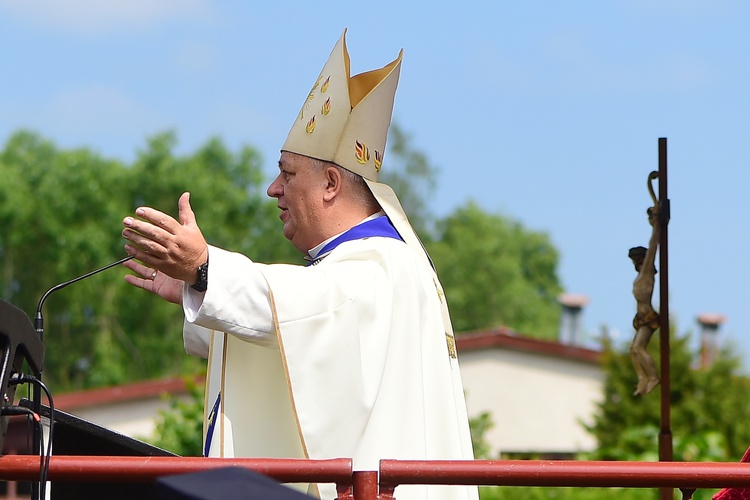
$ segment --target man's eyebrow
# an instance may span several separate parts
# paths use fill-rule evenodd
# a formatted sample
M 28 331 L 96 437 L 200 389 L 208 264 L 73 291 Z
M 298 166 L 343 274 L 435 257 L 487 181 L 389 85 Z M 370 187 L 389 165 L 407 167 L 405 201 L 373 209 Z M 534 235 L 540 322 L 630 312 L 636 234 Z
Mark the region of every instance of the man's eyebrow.
M 292 162 L 279 160 L 278 163 L 278 167 L 280 171 L 291 173 L 294 173 L 294 163 Z

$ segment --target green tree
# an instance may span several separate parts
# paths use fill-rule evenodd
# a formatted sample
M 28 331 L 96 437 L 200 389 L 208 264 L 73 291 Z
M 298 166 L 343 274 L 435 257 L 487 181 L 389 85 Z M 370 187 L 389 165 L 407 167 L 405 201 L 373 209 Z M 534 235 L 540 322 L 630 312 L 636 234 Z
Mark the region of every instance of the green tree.
M 750 379 L 740 374 L 740 360 L 727 349 L 722 350 L 716 361 L 709 368 L 699 369 L 692 367 L 697 355 L 689 349 L 689 334 L 684 336 L 671 335 L 670 342 L 671 427 L 674 447 L 674 459 L 678 461 L 738 461 L 750 444 L 750 423 L 742 417 L 750 412 Z M 605 340 L 603 365 L 606 376 L 602 401 L 598 404 L 598 412 L 589 430 L 597 439 L 599 447 L 590 458 L 609 460 L 658 460 L 658 438 L 660 426 L 660 396 L 659 387 L 645 396 L 633 396 L 636 378 L 627 348 L 619 351 L 611 343 Z M 648 347 L 658 364 L 658 341 L 656 336 Z
M 486 438 L 486 432 L 494 427 L 494 423 L 489 412 L 483 412 L 477 416 L 472 418 L 471 417 L 469 422 L 472 441 L 472 446 L 475 459 L 493 459 L 491 445 Z
M 218 138 L 212 138 L 192 156 L 178 157 L 172 152 L 177 142 L 175 134 L 169 131 L 151 138 L 146 149 L 140 152 L 133 168 L 133 181 L 131 190 L 132 208 L 145 204 L 159 208 L 176 217 L 177 199 L 185 191 L 191 191 L 191 204 L 206 239 L 211 244 L 251 256 L 255 260 L 269 262 L 300 262 L 299 255 L 283 236 L 275 201 L 267 197 L 260 156 L 254 149 L 244 146 L 237 155 L 230 152 Z
M 477 205 L 471 202 L 438 221 L 430 212 L 429 201 L 435 189 L 438 168 L 431 163 L 427 155 L 413 146 L 413 138 L 394 122 L 389 132 L 388 160 L 379 180 L 389 184 L 397 194 L 413 226 L 425 244 L 437 268 L 449 302 L 454 329 L 459 332 L 491 327 L 502 324 L 522 333 L 541 338 L 557 338 L 560 308 L 556 298 L 562 290 L 557 274 L 558 254 L 546 234 L 527 230 L 521 224 L 503 216 L 486 213 Z
M 559 308 L 557 297 L 562 289 L 556 271 L 559 255 L 546 234 L 527 230 L 521 224 L 503 216 L 486 213 L 476 203 L 470 202 L 438 222 L 435 241 L 427 246 L 437 268 L 450 305 L 454 329 L 460 332 L 496 326 L 502 324 L 523 333 L 542 338 L 555 338 L 559 323 Z
M 0 170 L 12 180 L 11 186 L 2 188 L 3 235 L 0 239 L 4 270 L 2 295 L 33 316 L 43 292 L 55 284 L 85 273 L 113 260 L 115 255 L 122 252 L 116 230 L 122 217 L 125 196 L 116 186 L 121 185 L 127 173 L 120 162 L 105 160 L 86 150 L 59 151 L 53 144 L 29 132 L 20 132 L 11 137 L 0 157 Z M 81 366 L 75 353 L 96 349 L 106 349 L 107 337 L 111 334 L 122 287 L 98 276 L 50 296 L 45 316 L 46 345 L 45 372 L 52 381 L 70 382 L 70 372 Z
M 413 147 L 412 137 L 408 134 L 397 124 L 393 123 L 389 130 L 387 162 L 380 175 L 379 181 L 389 185 L 397 195 L 413 227 L 423 241 L 429 241 L 432 237 L 432 227 L 434 223 L 434 218 L 430 212 L 428 202 L 435 189 L 438 170 L 429 160 L 426 154 Z
M 188 393 L 187 397 L 179 397 L 172 395 L 168 396 L 169 408 L 159 412 L 153 440 L 153 445 L 181 456 L 203 456 L 202 429 L 204 404 L 203 387 L 199 387 L 191 378 L 185 378 L 185 382 Z
M 650 489 L 626 488 L 598 488 L 522 487 L 480 487 L 480 500 L 515 500 L 519 498 L 526 500 L 599 500 L 616 496 L 620 500 L 658 500 L 659 496 L 657 491 Z
M 137 206 L 147 204 L 175 216 L 177 199 L 184 190 L 192 192 L 191 202 L 209 242 L 269 261 L 299 260 L 281 234 L 275 203 L 265 195 L 259 156 L 252 148 L 243 148 L 237 153 L 230 152 L 219 139 L 211 139 L 193 154 L 178 156 L 173 151 L 177 140 L 173 133 L 160 134 L 149 140 L 132 166 L 106 159 L 86 149 L 60 150 L 51 142 L 29 131 L 14 133 L 0 153 L 0 255 L 2 259 L 0 294 L 33 317 L 40 297 L 52 286 L 124 257 L 121 218 L 132 213 Z M 49 296 L 44 307 L 46 356 L 44 374 L 46 382 L 56 391 L 118 383 L 200 370 L 203 363 L 185 355 L 181 338 L 182 315 L 180 308 L 125 284 L 121 277 L 127 270 L 117 269 L 84 280 Z
M 275 203 L 265 195 L 260 157 L 253 149 L 245 147 L 235 154 L 229 151 L 220 140 L 215 138 L 208 141 L 193 154 L 179 157 L 172 152 L 177 142 L 174 133 L 168 132 L 153 137 L 139 154 L 132 168 L 132 180 L 129 191 L 130 201 L 125 213 L 132 213 L 137 206 L 149 205 L 177 217 L 177 200 L 182 192 L 191 192 L 191 204 L 204 235 L 210 244 L 249 255 L 254 258 L 288 262 L 294 258 L 288 244 L 281 234 Z M 163 365 L 163 373 L 191 373 L 203 366 L 204 362 L 185 355 L 181 339 L 182 309 L 128 286 L 132 309 L 142 313 L 121 318 L 122 328 L 128 332 L 134 349 L 140 353 L 141 361 L 153 373 L 156 366 Z M 148 325 L 161 325 L 156 328 L 143 329 L 144 318 L 148 318 Z M 126 374 L 127 379 L 135 374 Z

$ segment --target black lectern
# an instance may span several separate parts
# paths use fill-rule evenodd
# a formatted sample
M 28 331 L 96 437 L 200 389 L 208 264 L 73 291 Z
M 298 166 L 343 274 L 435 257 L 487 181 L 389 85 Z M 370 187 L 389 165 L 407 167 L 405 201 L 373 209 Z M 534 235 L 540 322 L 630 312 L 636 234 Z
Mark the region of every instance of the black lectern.
M 13 404 L 15 393 L 15 386 L 9 383 L 12 376 L 17 373 L 22 373 L 24 360 L 28 363 L 33 375 L 40 373 L 43 365 L 44 347 L 28 316 L 21 310 L 4 300 L 0 299 L 0 396 L 2 400 L 0 404 L 3 410 Z M 0 419 L 0 450 L 4 444 L 8 423 L 8 417 L 3 415 Z
M 0 398 L 3 412 L 27 408 L 33 410 L 40 407 L 40 417 L 48 422 L 53 418 L 54 428 L 51 452 L 55 455 L 125 456 L 175 456 L 170 452 L 150 445 L 59 410 L 51 412 L 49 407 L 38 401 L 23 399 L 14 408 L 15 386 L 12 382 L 13 375 L 23 374 L 25 361 L 32 376 L 39 376 L 43 368 L 44 348 L 42 340 L 26 314 L 21 310 L 0 298 Z M 53 482 L 51 486 L 51 499 L 57 500 L 93 498 L 150 500 L 157 498 L 154 483 L 103 483 L 81 482 Z M 0 419 L 2 434 L 0 438 L 0 451 L 5 441 L 9 418 L 3 415 Z
M 52 455 L 109 456 L 177 456 L 170 452 L 124 435 L 60 410 L 54 410 L 54 432 L 52 444 Z M 150 482 L 105 483 L 87 482 L 64 482 L 52 481 L 51 486 L 51 500 L 93 498 L 105 498 L 114 500 L 127 499 L 149 500 L 158 498 L 154 484 Z M 50 408 L 42 404 L 41 415 L 43 419 L 50 419 Z M 22 399 L 19 404 L 30 407 L 31 401 Z

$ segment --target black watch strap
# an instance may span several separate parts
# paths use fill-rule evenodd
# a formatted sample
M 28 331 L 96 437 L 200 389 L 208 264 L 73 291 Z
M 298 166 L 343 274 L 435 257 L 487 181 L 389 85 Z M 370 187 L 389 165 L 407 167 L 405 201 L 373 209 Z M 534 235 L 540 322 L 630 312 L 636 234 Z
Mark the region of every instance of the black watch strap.
M 204 292 L 207 290 L 208 280 L 208 262 L 207 262 L 197 268 L 197 280 L 195 284 L 190 287 L 199 292 Z

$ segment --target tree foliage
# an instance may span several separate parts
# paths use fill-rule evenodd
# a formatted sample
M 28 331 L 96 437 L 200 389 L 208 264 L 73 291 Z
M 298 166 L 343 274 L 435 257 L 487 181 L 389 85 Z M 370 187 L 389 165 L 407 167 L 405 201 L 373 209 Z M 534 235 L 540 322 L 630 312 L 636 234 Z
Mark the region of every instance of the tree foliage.
M 449 302 L 454 329 L 460 332 L 503 325 L 533 337 L 553 339 L 558 335 L 560 308 L 556 297 L 563 291 L 557 275 L 558 253 L 545 233 L 528 230 L 520 223 L 502 215 L 487 213 L 475 203 L 470 202 L 439 221 L 429 210 L 429 201 L 434 191 L 438 168 L 430 162 L 426 154 L 414 147 L 412 137 L 394 123 L 389 132 L 388 163 L 381 174 L 380 181 L 389 184 L 397 194 L 412 225 L 423 241 L 437 268 Z
M 219 139 L 211 139 L 192 155 L 178 156 L 173 152 L 177 138 L 169 132 L 151 138 L 133 165 L 105 159 L 87 149 L 63 150 L 32 132 L 22 131 L 13 135 L 0 153 L 0 258 L 2 262 L 0 296 L 34 316 L 39 300 L 48 288 L 124 257 L 121 220 L 138 206 L 146 204 L 176 216 L 177 199 L 182 192 L 190 190 L 192 205 L 209 242 L 270 261 L 292 261 L 298 257 L 280 233 L 275 204 L 265 196 L 259 156 L 251 147 L 232 154 Z M 43 309 L 46 351 L 44 377 L 48 384 L 58 390 L 106 385 L 199 370 L 203 364 L 185 355 L 181 339 L 182 311 L 124 283 L 125 268 L 100 274 L 49 295 Z
M 152 443 L 156 446 L 182 456 L 203 456 L 203 413 L 204 409 L 203 386 L 199 387 L 193 380 L 186 377 L 185 381 L 188 392 L 187 397 L 180 397 L 170 394 L 168 398 L 169 407 L 159 413 Z
M 500 215 L 488 214 L 474 203 L 470 202 L 437 223 L 436 239 L 428 248 L 437 268 L 450 305 L 454 329 L 459 332 L 502 325 L 531 336 L 543 338 L 555 338 L 559 323 L 560 307 L 556 300 L 562 289 L 557 274 L 558 254 L 546 234 L 527 230 L 519 223 Z
M 489 412 L 483 412 L 480 414 L 471 418 L 469 422 L 472 441 L 472 445 L 475 459 L 490 459 L 497 458 L 492 456 L 492 445 L 487 441 L 486 436 L 487 431 L 494 427 L 494 423 Z
M 750 444 L 750 423 L 743 416 L 750 412 L 750 380 L 740 374 L 740 360 L 725 348 L 710 367 L 698 369 L 693 366 L 696 355 L 689 347 L 689 335 L 679 336 L 673 334 L 670 339 L 671 428 L 673 437 L 674 461 L 738 461 Z M 603 397 L 593 424 L 589 429 L 597 439 L 599 446 L 592 459 L 658 461 L 658 441 L 661 425 L 660 386 L 644 396 L 633 396 L 636 379 L 628 350 L 618 350 L 609 342 L 605 342 L 603 366 L 606 376 Z M 649 350 L 658 364 L 658 336 L 649 345 Z
M 389 185 L 396 192 L 404 210 L 408 216 L 410 223 L 423 241 L 430 241 L 432 237 L 432 229 L 435 219 L 429 210 L 428 202 L 434 191 L 436 184 L 437 167 L 431 164 L 426 154 L 414 147 L 411 136 L 395 123 L 390 126 L 388 147 L 389 148 L 387 165 L 380 174 L 379 181 Z

